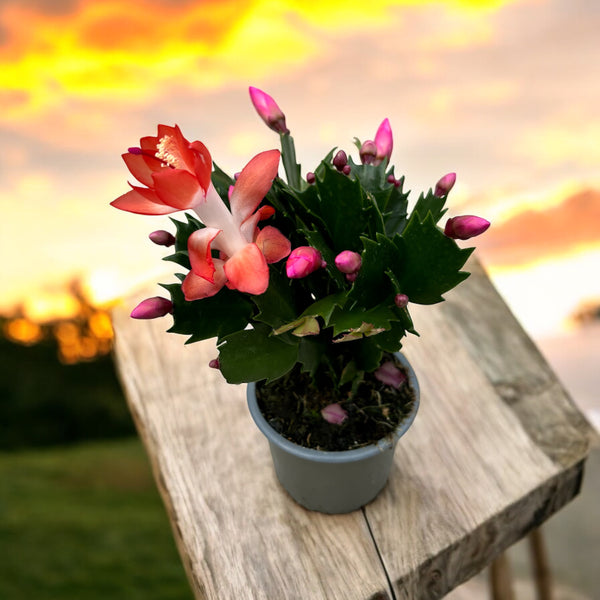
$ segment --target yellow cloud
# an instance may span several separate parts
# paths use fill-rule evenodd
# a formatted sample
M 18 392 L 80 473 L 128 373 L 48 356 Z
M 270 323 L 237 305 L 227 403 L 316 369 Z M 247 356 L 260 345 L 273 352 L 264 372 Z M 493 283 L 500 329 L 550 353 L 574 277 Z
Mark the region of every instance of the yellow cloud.
M 595 167 L 600 163 L 600 120 L 595 121 L 585 117 L 583 110 L 581 114 L 569 115 L 535 128 L 526 133 L 522 141 L 517 148 L 518 154 L 545 167 L 549 167 L 572 163 L 582 166 Z
M 150 0 L 133 0 L 124 4 L 119 0 L 83 0 L 71 14 L 49 15 L 19 6 L 15 1 L 6 5 L 0 14 L 0 25 L 6 32 L 6 42 L 0 49 L 0 101 L 4 108 L 0 119 L 8 123 L 67 108 L 68 101 L 107 100 L 125 105 L 145 103 L 172 85 L 212 89 L 240 79 L 246 81 L 295 67 L 320 54 L 339 32 L 363 31 L 383 26 L 398 15 L 398 8 L 441 4 L 414 0 L 349 0 L 343 3 L 324 3 L 319 0 L 209 0 L 176 7 Z M 491 10 L 507 3 L 496 0 L 449 0 L 442 5 L 455 11 Z

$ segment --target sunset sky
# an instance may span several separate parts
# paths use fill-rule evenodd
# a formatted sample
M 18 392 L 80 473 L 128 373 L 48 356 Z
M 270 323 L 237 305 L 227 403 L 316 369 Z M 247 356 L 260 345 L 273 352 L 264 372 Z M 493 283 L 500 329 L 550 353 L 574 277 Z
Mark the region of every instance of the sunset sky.
M 556 332 L 581 301 L 600 297 L 600 2 L 595 0 L 373 1 L 324 2 L 315 0 L 129 0 L 0 0 L 0 202 L 3 210 L 0 312 L 22 301 L 31 317 L 69 311 L 63 289 L 74 276 L 82 276 L 98 300 L 109 299 L 172 269 L 160 260 L 164 252 L 146 240 L 148 232 L 168 225 L 168 218 L 132 216 L 109 207 L 109 202 L 126 191 L 129 177 L 120 155 L 146 135 L 155 135 L 157 123 L 179 124 L 188 139 L 202 139 L 221 168 L 235 173 L 257 152 L 278 146 L 278 138 L 259 121 L 247 97 L 249 84 L 271 93 L 285 112 L 305 174 L 335 145 L 353 152 L 352 137 L 372 138 L 382 118 L 389 117 L 393 129 L 395 173 L 404 173 L 413 199 L 451 170 L 459 175 L 450 199 L 450 214 L 478 214 L 494 222 L 491 229 L 477 241 L 479 256 L 527 329 L 537 337 Z

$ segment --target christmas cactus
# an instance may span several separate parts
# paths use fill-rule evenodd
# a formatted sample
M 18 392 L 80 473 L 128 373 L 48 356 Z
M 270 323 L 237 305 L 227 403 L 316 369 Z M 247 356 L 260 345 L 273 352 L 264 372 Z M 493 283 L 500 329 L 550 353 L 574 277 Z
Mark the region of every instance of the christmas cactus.
M 281 150 L 268 150 L 257 155 L 233 178 L 217 167 L 204 143 L 186 141 L 178 127 L 158 126 L 158 135 L 144 138 L 123 156 L 127 167 L 141 184 L 111 203 L 117 208 L 141 214 L 167 214 L 179 211 L 191 211 L 173 221 L 175 232 L 156 231 L 149 235 L 153 242 L 173 249 L 165 259 L 178 265 L 177 282 L 164 284 L 171 298 L 149 298 L 134 309 L 133 318 L 151 318 L 172 314 L 173 322 L 170 332 L 186 335 L 188 343 L 215 337 L 219 356 L 211 362 L 230 383 L 277 380 L 295 369 L 322 385 L 351 394 L 369 372 L 386 385 L 399 387 L 404 377 L 386 357 L 399 350 L 406 333 L 416 334 L 410 312 L 411 304 L 434 304 L 469 275 L 461 270 L 473 249 L 460 248 L 454 239 L 467 239 L 483 232 L 490 224 L 477 216 L 456 216 L 439 227 L 456 175 L 444 175 L 430 191 L 421 194 L 409 214 L 403 176 L 397 176 L 390 162 L 393 144 L 390 123 L 385 119 L 372 140 L 357 143 L 357 161 L 335 148 L 303 179 L 283 112 L 269 95 L 250 87 L 251 100 L 262 120 L 280 136 Z M 322 409 L 322 419 L 338 425 L 346 420 L 345 410 L 338 402 L 330 402 Z M 285 180 L 278 176 L 280 162 L 285 172 Z

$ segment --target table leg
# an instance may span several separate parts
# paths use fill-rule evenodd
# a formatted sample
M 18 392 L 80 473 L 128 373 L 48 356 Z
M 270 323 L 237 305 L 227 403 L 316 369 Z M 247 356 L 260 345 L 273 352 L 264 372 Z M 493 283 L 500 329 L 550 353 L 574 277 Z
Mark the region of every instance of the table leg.
M 510 564 L 506 553 L 502 553 L 491 563 L 489 572 L 490 576 L 490 584 L 492 600 L 515 600 L 514 591 L 512 585 L 512 578 Z
M 538 600 L 552 600 L 552 581 L 547 553 L 541 529 L 539 528 L 534 530 L 528 535 L 528 539 L 533 569 L 534 579 Z

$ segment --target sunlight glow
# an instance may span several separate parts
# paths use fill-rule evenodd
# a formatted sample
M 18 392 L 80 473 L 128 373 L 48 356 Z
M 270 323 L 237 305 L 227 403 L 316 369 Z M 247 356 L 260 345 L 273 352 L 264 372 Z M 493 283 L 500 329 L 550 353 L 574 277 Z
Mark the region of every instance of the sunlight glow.
M 542 260 L 516 267 L 507 267 L 499 268 L 492 266 L 485 267 L 494 283 L 513 310 L 517 317 L 534 337 L 555 334 L 569 329 L 573 324 L 568 315 L 573 315 L 581 305 L 582 297 L 591 299 L 600 297 L 600 279 L 596 276 L 600 262 L 600 245 L 557 258 Z
M 25 345 L 33 345 L 40 341 L 43 337 L 42 328 L 36 323 L 34 323 L 24 318 L 18 318 L 5 323 L 3 330 L 4 335 L 10 340 Z
M 80 302 L 67 290 L 62 291 L 50 292 L 40 292 L 33 296 L 28 296 L 25 300 L 23 306 L 24 316 L 31 321 L 38 323 L 44 323 L 58 319 L 67 319 L 72 318 L 78 314 L 80 310 Z

